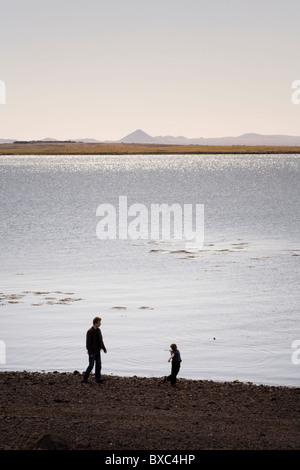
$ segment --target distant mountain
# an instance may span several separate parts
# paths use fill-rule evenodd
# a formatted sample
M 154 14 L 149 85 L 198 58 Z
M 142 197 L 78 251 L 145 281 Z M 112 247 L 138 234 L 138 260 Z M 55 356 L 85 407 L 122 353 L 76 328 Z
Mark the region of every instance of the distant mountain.
M 212 138 L 204 139 L 192 139 L 194 144 L 196 143 L 202 145 L 237 145 L 256 146 L 260 145 L 265 146 L 300 146 L 300 136 L 276 135 L 264 135 L 253 133 L 248 133 L 235 137 Z
M 14 139 L 0 139 L 0 144 L 13 143 L 14 141 Z
M 57 140 L 57 139 L 49 137 L 47 138 L 45 138 L 40 141 L 42 142 L 56 142 Z
M 149 135 L 140 129 L 136 130 L 136 131 L 129 134 L 118 141 L 120 143 L 157 143 L 154 138 Z
M 40 142 L 79 142 L 90 143 L 94 143 L 101 142 L 95 139 L 91 138 L 74 139 L 60 140 L 53 138 L 45 138 L 37 141 Z
M 172 144 L 170 145 L 177 144 L 177 145 L 184 144 L 189 144 L 189 140 L 182 136 L 177 137 L 169 136 L 159 136 L 153 137 L 146 133 L 142 129 L 138 129 L 119 140 L 118 143 L 136 143 L 159 144 Z
M 85 138 L 81 139 L 69 139 L 74 142 L 93 143 L 102 143 L 99 140 L 91 138 Z
M 300 136 L 278 135 L 263 135 L 255 133 L 246 133 L 236 137 L 232 136 L 212 138 L 187 138 L 183 136 L 152 136 L 140 129 L 137 130 L 125 136 L 121 139 L 116 141 L 101 141 L 91 138 L 74 139 L 64 140 L 59 140 L 52 138 L 47 138 L 35 141 L 36 142 L 72 142 L 95 143 L 124 143 L 171 145 L 206 145 L 229 146 L 235 145 L 244 146 L 300 146 Z M 19 142 L 13 139 L 0 139 L 0 144 Z
M 300 136 L 276 135 L 264 135 L 253 133 L 248 133 L 235 137 L 204 138 L 187 138 L 183 136 L 157 136 L 153 137 L 146 133 L 140 129 L 139 129 L 134 132 L 122 138 L 117 142 L 130 143 L 144 143 L 174 145 L 229 145 L 240 145 L 255 146 L 259 145 L 272 146 L 300 146 Z
M 0 145 L 3 144 L 18 143 L 22 143 L 27 142 L 27 143 L 31 142 L 50 143 L 55 143 L 53 142 L 60 143 L 74 142 L 93 143 L 101 143 L 101 141 L 92 138 L 74 139 L 60 140 L 53 138 L 48 137 L 50 138 L 46 138 L 37 140 L 29 140 L 7 139 L 0 139 Z

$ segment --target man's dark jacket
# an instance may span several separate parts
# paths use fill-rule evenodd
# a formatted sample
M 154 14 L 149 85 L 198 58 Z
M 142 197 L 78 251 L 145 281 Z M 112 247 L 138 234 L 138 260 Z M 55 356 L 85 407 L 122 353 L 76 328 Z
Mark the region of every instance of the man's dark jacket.
M 86 337 L 86 346 L 88 354 L 91 355 L 96 352 L 100 351 L 101 349 L 105 351 L 106 349 L 103 340 L 101 330 L 98 328 L 91 327 L 87 332 Z

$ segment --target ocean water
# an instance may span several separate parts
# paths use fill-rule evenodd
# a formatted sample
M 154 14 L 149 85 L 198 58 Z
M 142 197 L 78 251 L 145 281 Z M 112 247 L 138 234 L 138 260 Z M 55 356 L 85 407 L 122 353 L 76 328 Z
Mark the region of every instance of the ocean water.
M 300 338 L 299 312 L 300 200 L 299 187 L 300 155 L 204 155 L 0 156 L 1 217 L 0 222 L 1 264 L 0 281 L 0 370 L 83 371 L 87 365 L 85 335 L 95 315 L 102 317 L 102 332 L 108 352 L 102 355 L 102 370 L 104 374 L 151 376 L 163 376 L 169 373 L 169 345 L 175 341 L 181 351 L 182 361 L 179 377 L 198 379 L 251 381 L 255 383 L 300 386 L 300 366 L 294 346 Z M 96 228 L 102 219 L 97 213 L 98 205 L 111 204 L 118 218 L 120 196 L 127 197 L 128 207 L 136 203 L 148 209 L 154 204 L 204 206 L 204 246 L 187 249 L 186 241 L 162 236 L 139 238 L 99 239 Z M 127 223 L 138 220 L 128 213 Z

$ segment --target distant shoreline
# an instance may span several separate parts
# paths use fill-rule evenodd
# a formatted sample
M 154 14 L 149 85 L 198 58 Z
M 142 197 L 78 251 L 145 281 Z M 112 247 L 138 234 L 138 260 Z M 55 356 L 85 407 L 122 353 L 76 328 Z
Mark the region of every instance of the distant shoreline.
M 150 155 L 154 154 L 158 155 L 185 154 L 189 154 L 193 155 L 198 154 L 300 154 L 300 146 L 240 146 L 236 145 L 232 146 L 188 145 L 168 145 L 146 144 L 108 143 L 89 143 L 67 142 L 43 142 L 33 141 L 23 142 L 18 143 L 0 144 L 0 155 L 98 155 L 137 155 L 146 154 Z

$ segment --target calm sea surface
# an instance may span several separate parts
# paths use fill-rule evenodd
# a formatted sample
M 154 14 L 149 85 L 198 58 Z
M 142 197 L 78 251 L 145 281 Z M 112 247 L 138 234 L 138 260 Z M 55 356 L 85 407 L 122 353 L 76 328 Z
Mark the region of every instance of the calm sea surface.
M 108 352 L 102 356 L 104 374 L 151 376 L 163 376 L 169 373 L 169 344 L 176 342 L 183 360 L 179 377 L 199 379 L 251 381 L 258 383 L 300 386 L 300 367 L 293 344 L 300 339 L 300 308 L 299 271 L 300 249 L 300 155 L 205 155 L 125 156 L 0 156 L 1 217 L 0 222 L 1 252 L 0 293 L 0 370 L 35 370 L 84 371 L 87 365 L 85 335 L 95 315 L 102 316 L 102 331 Z M 139 204 L 149 209 L 152 204 L 204 205 L 204 244 L 202 249 L 187 250 L 184 241 L 171 239 L 145 239 L 98 239 L 96 229 L 100 219 L 96 208 L 101 204 L 111 204 L 118 211 L 120 196 L 127 196 L 128 206 Z M 135 218 L 128 215 L 128 223 Z

